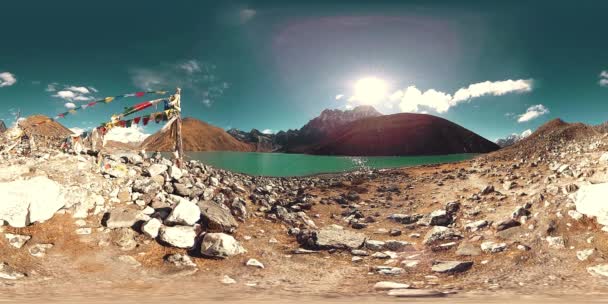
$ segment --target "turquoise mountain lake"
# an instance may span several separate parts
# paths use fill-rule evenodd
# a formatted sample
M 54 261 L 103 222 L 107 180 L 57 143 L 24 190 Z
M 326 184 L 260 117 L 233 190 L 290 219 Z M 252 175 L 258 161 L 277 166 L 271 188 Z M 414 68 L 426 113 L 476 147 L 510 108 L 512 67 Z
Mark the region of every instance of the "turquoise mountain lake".
M 285 177 L 294 176 L 306 176 L 324 173 L 337 173 L 366 168 L 372 168 L 376 169 L 404 167 L 428 164 L 434 164 L 461 161 L 473 158 L 476 154 L 458 154 L 435 156 L 413 156 L 391 157 L 356 157 L 334 156 L 322 156 L 298 154 L 244 152 L 222 152 L 189 152 L 187 155 L 189 159 L 197 160 L 217 168 L 257 176 Z

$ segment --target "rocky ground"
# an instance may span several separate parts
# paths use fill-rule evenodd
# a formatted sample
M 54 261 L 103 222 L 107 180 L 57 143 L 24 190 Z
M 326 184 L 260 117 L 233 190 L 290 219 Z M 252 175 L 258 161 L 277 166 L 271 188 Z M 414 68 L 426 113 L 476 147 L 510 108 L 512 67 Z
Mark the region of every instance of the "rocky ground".
M 512 300 L 514 295 L 547 301 L 604 298 L 608 290 L 608 210 L 605 199 L 608 189 L 608 137 L 599 135 L 554 146 L 531 155 L 495 153 L 459 163 L 301 178 L 268 178 L 229 173 L 192 161 L 181 170 L 162 157 L 143 158 L 134 153 L 115 153 L 98 165 L 94 157 L 38 150 L 32 156 L 5 159 L 0 162 L 0 218 L 2 222 L 0 242 L 0 289 L 4 299 L 32 299 L 42 297 L 50 300 L 106 299 L 113 296 L 129 300 L 181 299 L 246 301 L 298 301 L 303 298 L 321 302 L 390 301 L 399 297 L 441 297 L 453 301 L 485 298 Z

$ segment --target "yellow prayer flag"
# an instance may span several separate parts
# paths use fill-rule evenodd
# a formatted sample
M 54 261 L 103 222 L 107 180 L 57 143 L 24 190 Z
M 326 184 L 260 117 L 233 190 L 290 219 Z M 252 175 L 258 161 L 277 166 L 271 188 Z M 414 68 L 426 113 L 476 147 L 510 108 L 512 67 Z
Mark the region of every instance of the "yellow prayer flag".
M 106 97 L 104 100 L 104 102 L 109 103 L 114 100 L 114 97 Z

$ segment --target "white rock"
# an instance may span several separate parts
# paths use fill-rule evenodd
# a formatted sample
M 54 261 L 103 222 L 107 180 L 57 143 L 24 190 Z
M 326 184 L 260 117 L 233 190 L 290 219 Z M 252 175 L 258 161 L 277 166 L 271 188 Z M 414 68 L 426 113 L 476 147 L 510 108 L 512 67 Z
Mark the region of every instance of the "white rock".
M 153 218 L 149 220 L 149 221 L 142 225 L 142 232 L 147 236 L 154 239 L 158 236 L 162 223 L 159 219 Z
M 263 264 L 257 260 L 255 259 L 249 259 L 246 263 L 247 266 L 257 267 L 258 268 L 263 269 L 265 268 Z
M 608 152 L 606 152 L 602 154 L 599 159 L 600 162 L 608 162 Z
M 588 273 L 589 273 L 594 276 L 598 277 L 602 277 L 607 278 L 608 276 L 608 264 L 600 264 L 602 265 L 598 265 L 590 267 L 587 268 Z
M 576 254 L 577 258 L 581 261 L 584 261 L 588 259 L 595 251 L 595 249 L 591 248 L 593 249 L 588 249 L 577 251 Z
M 42 176 L 38 176 L 28 180 L 21 180 L 4 183 L 0 183 L 0 193 L 2 193 L 2 198 L 0 201 L 0 220 L 5 220 L 11 226 L 21 228 L 35 222 L 42 222 L 49 219 L 60 209 L 65 205 L 65 198 L 62 187 L 54 181 Z
M 583 214 L 575 210 L 569 210 L 568 213 L 569 216 L 575 220 L 577 220 L 577 221 L 583 218 Z
M 87 227 L 85 228 L 80 228 L 76 229 L 76 234 L 81 235 L 90 235 L 92 233 L 92 229 Z
M 195 203 L 188 200 L 182 199 L 177 204 L 169 216 L 166 220 L 169 223 L 187 225 L 194 225 L 200 219 L 201 213 L 200 209 Z
M 147 170 L 150 176 L 153 177 L 157 175 L 159 175 L 165 172 L 169 168 L 165 165 L 161 164 L 152 164 Z
M 10 245 L 16 248 L 22 248 L 25 243 L 32 238 L 30 237 L 32 236 L 25 235 L 21 235 L 15 234 L 7 233 L 6 232 L 5 237 Z
M 182 248 L 189 248 L 194 246 L 196 235 L 195 228 L 188 226 L 176 226 L 172 227 L 162 227 L 160 230 L 160 239 L 165 242 L 175 247 Z
M 0 279 L 13 280 L 19 279 L 24 277 L 25 275 L 22 273 L 17 272 L 17 271 L 5 263 L 4 262 L 0 262 Z
M 221 281 L 222 283 L 227 285 L 232 284 L 233 284 L 237 283 L 236 280 L 235 280 L 230 277 L 226 275 L 225 274 Z
M 605 200 L 608 196 L 608 183 L 600 183 L 602 184 L 583 185 L 576 194 L 575 202 L 577 211 L 591 217 L 596 217 L 598 223 L 604 225 L 608 225 L 608 205 Z

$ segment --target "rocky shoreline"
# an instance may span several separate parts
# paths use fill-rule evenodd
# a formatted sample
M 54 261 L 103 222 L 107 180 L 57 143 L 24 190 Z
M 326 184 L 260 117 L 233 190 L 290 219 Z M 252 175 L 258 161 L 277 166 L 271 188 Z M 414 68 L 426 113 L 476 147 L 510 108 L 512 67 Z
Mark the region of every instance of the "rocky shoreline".
M 538 292 L 564 294 L 608 291 L 608 227 L 608 212 L 597 204 L 608 187 L 608 137 L 599 135 L 552 148 L 533 158 L 507 158 L 491 154 L 458 163 L 297 178 L 254 177 L 216 169 L 190 160 L 182 170 L 158 154 L 148 159 L 134 153 L 113 153 L 98 164 L 93 156 L 64 154 L 52 151 L 37 151 L 30 156 L 2 160 L 0 164 L 0 187 L 7 194 L 0 208 L 2 227 L 0 271 L 0 289 L 19 295 L 19 286 L 31 286 L 33 281 L 70 282 L 82 279 L 117 281 L 136 279 L 157 284 L 177 278 L 186 282 L 212 282 L 222 288 L 248 288 L 268 292 L 280 288 L 284 293 L 362 295 L 401 297 L 435 297 L 479 292 L 533 294 Z

